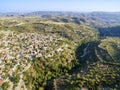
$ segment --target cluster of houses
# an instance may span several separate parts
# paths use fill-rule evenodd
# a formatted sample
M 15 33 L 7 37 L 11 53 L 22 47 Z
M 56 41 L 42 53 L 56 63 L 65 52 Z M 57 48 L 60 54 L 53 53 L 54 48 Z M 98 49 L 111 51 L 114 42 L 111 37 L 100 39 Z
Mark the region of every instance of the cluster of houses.
M 59 47 L 58 47 L 57 43 L 59 43 L 59 41 L 63 39 L 59 36 L 54 34 L 47 34 L 33 33 L 17 33 L 13 31 L 9 30 L 5 31 L 0 31 L 0 36 L 1 34 L 0 41 L 0 85 L 1 85 L 5 82 L 9 80 L 9 75 L 12 75 L 16 70 L 17 66 L 19 66 L 19 65 L 24 68 L 26 65 L 36 58 L 42 57 L 47 58 L 52 57 L 55 53 L 56 52 L 63 51 L 63 49 Z

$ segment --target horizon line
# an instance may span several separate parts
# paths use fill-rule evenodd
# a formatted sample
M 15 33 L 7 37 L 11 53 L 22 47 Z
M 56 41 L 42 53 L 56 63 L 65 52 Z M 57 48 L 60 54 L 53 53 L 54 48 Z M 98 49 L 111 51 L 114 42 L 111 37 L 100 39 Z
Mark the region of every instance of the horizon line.
M 35 11 L 12 11 L 8 12 L 10 11 L 6 12 L 0 12 L 1 13 L 5 14 L 6 13 L 28 13 L 41 12 L 65 12 L 78 13 L 93 13 L 97 12 L 106 13 L 120 13 L 120 11 L 66 11 L 62 10 L 64 11 L 60 10 L 55 10 L 57 11 L 51 10 L 37 10 Z

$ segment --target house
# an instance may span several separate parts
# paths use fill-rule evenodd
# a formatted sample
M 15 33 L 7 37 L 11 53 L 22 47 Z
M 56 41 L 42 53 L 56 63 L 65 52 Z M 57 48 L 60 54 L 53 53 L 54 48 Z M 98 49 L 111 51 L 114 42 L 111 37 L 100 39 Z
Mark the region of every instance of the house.
M 0 86 L 4 83 L 4 79 L 0 79 Z

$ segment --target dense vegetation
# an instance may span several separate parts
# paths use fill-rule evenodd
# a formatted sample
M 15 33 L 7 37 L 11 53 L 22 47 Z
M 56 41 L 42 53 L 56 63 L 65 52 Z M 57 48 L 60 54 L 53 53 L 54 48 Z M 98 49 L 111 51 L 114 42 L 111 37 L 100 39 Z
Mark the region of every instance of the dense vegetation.
M 102 40 L 101 44 L 98 46 L 100 47 L 107 51 L 114 61 L 118 62 L 119 64 L 120 62 L 120 38 L 114 37 L 107 37 L 107 38 Z

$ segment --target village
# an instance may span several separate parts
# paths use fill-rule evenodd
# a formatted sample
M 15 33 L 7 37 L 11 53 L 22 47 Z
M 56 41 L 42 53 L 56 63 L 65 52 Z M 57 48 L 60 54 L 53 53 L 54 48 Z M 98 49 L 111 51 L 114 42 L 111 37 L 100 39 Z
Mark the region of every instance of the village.
M 22 81 L 21 81 L 23 77 L 23 73 L 30 68 L 32 61 L 36 59 L 37 58 L 41 57 L 46 58 L 51 57 L 55 54 L 56 50 L 58 52 L 63 51 L 63 48 L 58 48 L 57 43 L 59 43 L 58 41 L 62 40 L 63 38 L 54 34 L 47 34 L 33 33 L 17 33 L 13 31 L 9 30 L 6 31 L 2 30 L 4 31 L 0 31 L 1 38 L 0 39 L 0 85 L 5 84 L 3 83 L 9 82 L 10 86 L 9 90 L 13 90 L 13 83 L 11 79 L 12 77 L 14 80 L 15 75 L 17 75 L 19 76 L 15 79 L 19 81 L 16 81 L 17 84 L 16 87 L 17 90 L 20 90 Z M 67 45 L 66 46 L 67 48 Z

